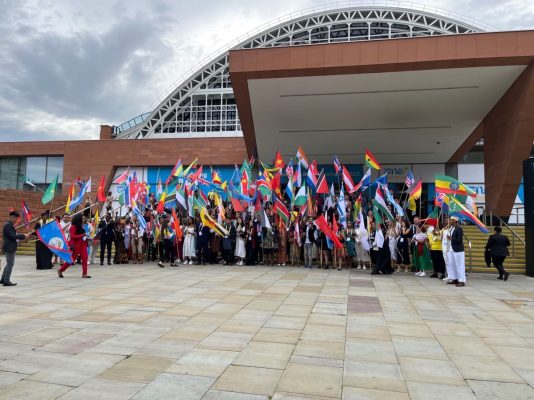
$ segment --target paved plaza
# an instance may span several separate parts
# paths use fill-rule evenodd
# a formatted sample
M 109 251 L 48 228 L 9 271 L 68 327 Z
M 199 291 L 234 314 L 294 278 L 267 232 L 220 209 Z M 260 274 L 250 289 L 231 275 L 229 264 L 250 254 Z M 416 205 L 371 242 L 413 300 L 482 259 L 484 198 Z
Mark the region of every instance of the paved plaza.
M 417 278 L 410 274 L 371 277 L 367 271 L 327 271 L 285 267 L 250 267 L 188 266 L 160 269 L 153 264 L 91 267 L 92 279 L 81 279 L 79 265 L 66 272 L 64 279 L 58 279 L 55 271 L 36 271 L 30 257 L 18 257 L 13 277 L 17 287 L 0 287 L 0 399 L 107 399 L 295 400 L 300 399 L 480 399 L 534 399 L 534 279 L 514 275 L 506 284 L 492 274 L 471 276 L 466 288 L 456 288 L 435 279 Z

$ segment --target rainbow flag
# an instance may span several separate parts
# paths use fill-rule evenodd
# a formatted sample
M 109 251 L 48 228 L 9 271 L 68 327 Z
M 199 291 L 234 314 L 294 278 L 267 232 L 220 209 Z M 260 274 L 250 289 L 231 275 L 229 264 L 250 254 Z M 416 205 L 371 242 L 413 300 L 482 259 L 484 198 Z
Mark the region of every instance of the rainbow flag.
M 436 193 L 443 193 L 447 195 L 452 195 L 450 194 L 468 196 L 472 197 L 476 197 L 476 193 L 470 188 L 459 181 L 451 177 L 444 175 L 435 175 L 435 189 Z
M 478 227 L 481 232 L 485 233 L 489 233 L 489 231 L 483 223 L 473 214 L 458 200 L 452 196 L 448 196 L 449 200 L 449 215 L 456 216 L 461 219 L 470 221 L 471 222 Z
M 365 164 L 369 167 L 376 170 L 380 170 L 381 168 L 380 164 L 378 162 L 374 156 L 370 151 L 366 149 L 365 156 Z

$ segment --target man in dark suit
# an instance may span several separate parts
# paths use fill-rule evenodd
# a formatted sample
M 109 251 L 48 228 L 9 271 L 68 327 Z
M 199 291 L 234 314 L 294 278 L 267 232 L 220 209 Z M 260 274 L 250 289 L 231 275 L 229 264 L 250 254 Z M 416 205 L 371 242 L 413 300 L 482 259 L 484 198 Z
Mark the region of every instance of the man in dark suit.
M 488 239 L 488 241 L 485 247 L 485 251 L 489 253 L 491 257 L 492 262 L 499 272 L 499 279 L 507 281 L 510 274 L 504 270 L 503 263 L 506 257 L 509 255 L 508 246 L 510 246 L 510 242 L 506 235 L 501 234 L 502 228 L 498 226 L 494 227 L 495 234 L 491 235 Z
M 12 271 L 14 264 L 16 251 L 18 245 L 17 240 L 23 240 L 29 236 L 26 234 L 17 234 L 14 225 L 20 216 L 18 212 L 12 210 L 9 214 L 9 218 L 3 228 L 3 240 L 2 251 L 5 255 L 6 259 L 6 264 L 0 282 L 4 286 L 15 286 L 17 284 L 10 281 Z
M 466 282 L 465 267 L 465 253 L 463 241 L 463 231 L 461 227 L 458 223 L 459 221 L 458 217 L 452 216 L 450 219 L 451 226 L 448 237 L 450 241 L 452 251 L 450 255 L 451 271 L 454 275 L 448 284 L 454 284 L 458 287 L 464 287 Z
M 200 265 L 200 264 L 204 265 L 208 262 L 210 255 L 209 246 L 211 239 L 211 235 L 210 228 L 206 226 L 201 222 L 198 227 L 197 246 L 197 260 L 198 260 L 197 264 Z
M 108 213 L 104 219 L 102 219 L 99 225 L 99 234 L 101 247 L 100 250 L 100 265 L 103 265 L 104 261 L 104 255 L 107 248 L 107 255 L 108 265 L 111 265 L 111 255 L 112 245 L 114 241 L 115 237 L 115 231 L 114 233 L 115 224 L 111 217 L 111 213 Z

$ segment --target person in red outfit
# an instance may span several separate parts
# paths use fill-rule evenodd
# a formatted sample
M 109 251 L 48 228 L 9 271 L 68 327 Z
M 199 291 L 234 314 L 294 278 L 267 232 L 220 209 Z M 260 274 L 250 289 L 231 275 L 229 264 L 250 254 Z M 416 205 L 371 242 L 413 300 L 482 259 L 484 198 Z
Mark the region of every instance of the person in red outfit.
M 88 260 L 87 237 L 85 230 L 82 223 L 82 215 L 78 214 L 73 217 L 71 222 L 71 226 L 69 230 L 70 237 L 68 242 L 69 246 L 72 251 L 72 259 L 75 260 L 80 257 L 82 264 L 82 278 L 92 278 L 88 274 Z M 73 264 L 64 262 L 58 271 L 58 276 L 63 279 L 63 272 Z

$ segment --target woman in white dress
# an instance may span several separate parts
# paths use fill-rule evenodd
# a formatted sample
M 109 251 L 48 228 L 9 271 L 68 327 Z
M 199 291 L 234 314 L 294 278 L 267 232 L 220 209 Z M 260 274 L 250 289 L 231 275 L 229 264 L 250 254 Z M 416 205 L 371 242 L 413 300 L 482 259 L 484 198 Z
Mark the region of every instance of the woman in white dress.
M 363 227 L 359 226 L 355 231 L 356 249 L 356 254 L 358 265 L 357 269 L 367 269 L 366 264 L 370 263 L 369 248 L 370 250 L 368 235 L 367 230 Z
M 187 226 L 185 227 L 184 232 L 185 237 L 183 245 L 183 254 L 184 260 L 183 264 L 193 264 L 193 260 L 196 256 L 196 233 L 193 218 L 188 218 L 187 222 Z
M 246 255 L 245 238 L 245 234 L 246 230 L 245 225 L 241 217 L 238 216 L 236 226 L 236 245 L 234 254 L 239 260 L 235 265 L 244 265 L 244 260 Z
M 389 240 L 389 245 L 391 264 L 392 268 L 396 266 L 398 270 L 397 259 L 397 241 L 398 235 L 396 227 L 396 222 L 390 221 L 389 221 L 387 225 L 387 236 Z

